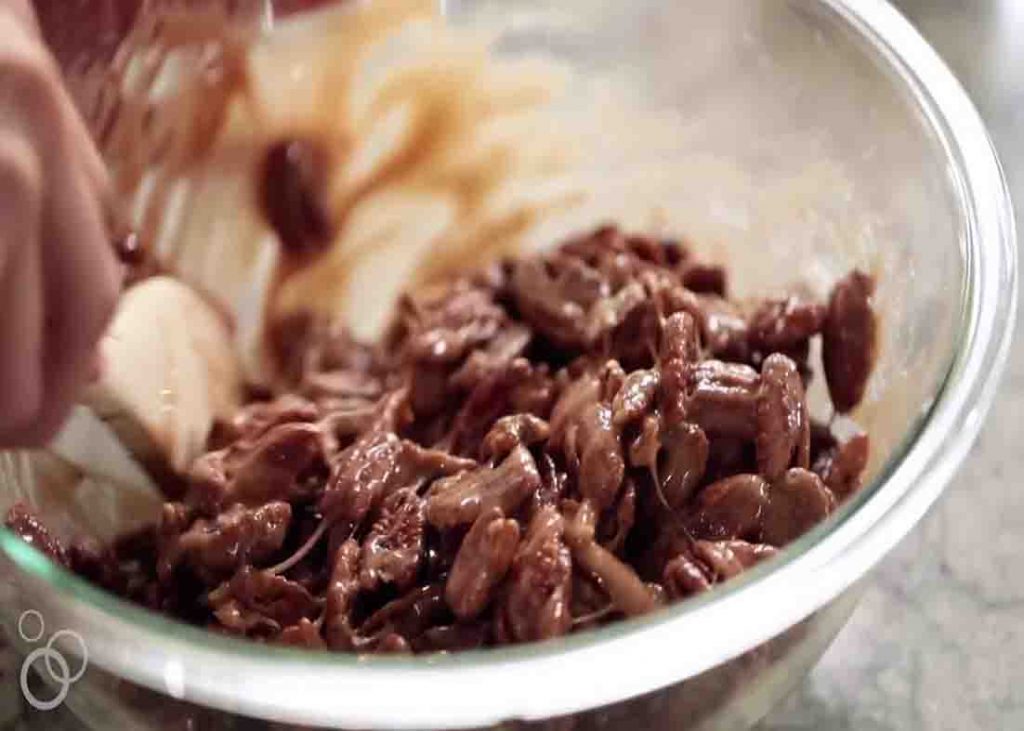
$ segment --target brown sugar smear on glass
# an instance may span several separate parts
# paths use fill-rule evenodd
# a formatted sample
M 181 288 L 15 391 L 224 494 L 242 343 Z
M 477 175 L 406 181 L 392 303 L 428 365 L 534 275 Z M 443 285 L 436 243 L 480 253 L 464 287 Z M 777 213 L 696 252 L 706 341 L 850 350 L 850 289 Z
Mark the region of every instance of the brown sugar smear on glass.
M 263 233 L 276 233 L 279 246 L 259 299 L 260 381 L 289 380 L 288 363 L 305 347 L 292 330 L 314 327 L 306 318 L 308 311 L 338 302 L 350 275 L 377 252 L 376 238 L 366 237 L 361 213 L 387 200 L 443 200 L 452 215 L 410 277 L 418 284 L 439 282 L 468 261 L 490 261 L 517 249 L 523 236 L 550 210 L 566 205 L 575 193 L 505 197 L 509 182 L 552 170 L 554 153 L 538 155 L 511 141 L 485 142 L 485 130 L 496 118 L 533 116 L 548 103 L 554 82 L 548 73 L 508 74 L 504 64 L 493 58 L 469 67 L 461 53 L 451 54 L 450 68 L 426 52 L 415 64 L 395 63 L 370 88 L 375 100 L 364 120 L 353 117 L 365 56 L 411 22 L 431 21 L 439 37 L 470 49 L 475 41 L 438 22 L 436 4 L 420 0 L 382 3 L 300 0 L 272 3 L 279 16 L 336 4 L 316 33 L 268 33 L 253 8 L 264 5 L 256 1 L 150 0 L 135 15 L 135 20 L 84 106 L 120 191 L 138 217 L 134 233 L 115 231 L 130 284 L 155 272 L 153 249 L 159 249 L 162 265 L 205 294 L 217 295 L 218 275 L 194 263 L 205 240 L 181 223 L 180 195 L 226 175 L 238 175 L 248 183 L 233 201 L 244 212 L 238 217 L 260 229 L 259 235 L 239 237 L 239 251 L 266 253 Z M 330 69 L 329 80 L 308 82 L 326 99 L 316 110 L 284 114 L 279 107 L 287 100 L 269 92 L 277 70 L 267 57 L 296 52 L 298 38 L 309 42 L 301 62 L 313 69 Z M 405 121 L 403 130 L 367 169 L 348 180 L 345 174 L 397 112 Z M 393 244 L 418 240 L 419 234 L 398 234 Z
M 742 304 L 729 300 L 726 270 L 700 262 L 684 244 L 601 227 L 545 252 L 505 262 L 401 298 L 387 334 L 375 343 L 357 343 L 343 328 L 305 323 L 292 331 L 287 384 L 275 393 L 262 392 L 212 435 L 208 451 L 191 466 L 183 499 L 166 504 L 159 524 L 105 546 L 82 540 L 62 547 L 23 506 L 8 515 L 8 525 L 64 565 L 121 596 L 194 624 L 252 639 L 355 652 L 434 652 L 542 640 L 639 614 L 709 589 L 768 558 L 822 520 L 859 487 L 868 456 L 867 434 L 841 439 L 809 415 L 806 391 L 813 372 L 823 370 L 836 412 L 847 413 L 863 398 L 876 352 L 872 278 L 856 271 L 837 282 L 827 303 L 799 296 Z M 267 215 L 316 251 L 301 222 L 302 196 L 287 194 L 301 210 Z M 822 339 L 823 369 L 808 362 L 815 338 Z
M 144 173 L 158 161 L 176 175 L 203 156 L 223 129 L 231 103 L 239 98 L 252 103 L 245 55 L 268 18 L 280 19 L 330 6 L 342 6 L 352 0 L 115 0 L 70 3 L 60 0 L 31 0 L 43 37 L 60 67 L 66 83 L 107 162 L 113 164 L 120 196 L 134 192 Z M 169 190 L 159 180 L 147 216 L 135 227 L 127 227 L 125 211 L 111 210 L 111 238 L 125 268 L 126 286 L 163 271 L 150 251 L 158 224 L 165 215 Z M 202 71 L 179 81 L 180 88 L 169 98 L 158 101 L 147 95 L 176 51 L 202 58 Z M 175 129 L 189 129 L 189 133 L 174 141 L 169 133 Z

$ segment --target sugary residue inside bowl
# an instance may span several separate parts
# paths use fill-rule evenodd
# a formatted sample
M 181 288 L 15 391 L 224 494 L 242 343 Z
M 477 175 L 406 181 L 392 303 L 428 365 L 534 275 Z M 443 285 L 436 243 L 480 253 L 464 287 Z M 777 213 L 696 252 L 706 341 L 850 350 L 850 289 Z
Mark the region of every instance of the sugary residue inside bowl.
M 740 293 L 763 293 L 767 255 L 730 257 L 730 251 L 779 248 L 785 238 L 805 243 L 826 232 L 859 262 L 870 220 L 837 227 L 815 212 L 826 209 L 845 216 L 835 204 L 851 195 L 843 169 L 826 156 L 795 162 L 792 171 L 767 178 L 734 158 L 706 152 L 685 111 L 656 109 L 629 92 L 628 80 L 580 70 L 550 56 L 496 54 L 493 41 L 503 29 L 498 19 L 471 30 L 442 22 L 435 2 L 387 0 L 337 8 L 280 23 L 268 36 L 210 22 L 205 35 L 179 31 L 166 19 L 157 31 L 140 29 L 124 52 L 115 96 L 122 101 L 109 134 L 109 156 L 125 193 L 132 197 L 141 232 L 167 268 L 217 301 L 235 318 L 235 341 L 248 379 L 269 384 L 276 378 L 272 339 L 275 324 L 305 313 L 346 320 L 361 336 L 377 335 L 398 292 L 405 286 L 431 282 L 510 252 L 544 246 L 581 229 L 611 221 L 640 230 L 684 235 L 706 255 L 730 265 Z M 330 222 L 331 240 L 313 256 L 285 255 L 259 204 L 260 171 L 269 148 L 286 140 L 311 141 L 327 160 L 321 203 Z M 798 277 L 822 294 L 843 269 L 810 258 Z
M 555 65 L 499 61 L 488 54 L 486 37 L 453 31 L 437 21 L 435 3 L 391 0 L 328 11 L 287 22 L 267 37 L 249 38 L 229 25 L 200 36 L 178 33 L 172 20 L 135 34 L 133 54 L 126 56 L 120 105 L 108 135 L 108 152 L 125 193 L 132 197 L 143 237 L 170 271 L 221 302 L 236 317 L 236 340 L 250 379 L 270 383 L 277 376 L 267 333 L 298 313 L 347 318 L 363 336 L 378 332 L 388 308 L 403 285 L 434 282 L 452 269 L 475 265 L 515 250 L 544 213 L 569 205 L 574 194 L 557 184 L 566 162 L 564 135 L 542 113 L 562 79 Z M 298 256 L 281 247 L 258 202 L 259 174 L 269 148 L 286 140 L 308 141 L 320 149 L 327 162 L 321 200 L 330 223 L 331 240 L 312 255 Z

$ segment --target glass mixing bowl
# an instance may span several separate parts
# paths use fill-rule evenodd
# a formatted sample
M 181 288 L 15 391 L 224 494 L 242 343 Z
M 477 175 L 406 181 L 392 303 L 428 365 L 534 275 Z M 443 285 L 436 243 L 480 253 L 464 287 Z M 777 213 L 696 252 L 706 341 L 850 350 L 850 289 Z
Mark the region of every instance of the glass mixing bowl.
M 640 189 L 699 245 L 732 267 L 739 292 L 765 292 L 794 281 L 828 282 L 858 264 L 878 274 L 883 331 L 878 371 L 856 420 L 873 434 L 871 482 L 837 514 L 768 563 L 718 590 L 651 615 L 549 643 L 439 657 L 364 658 L 247 644 L 179 624 L 120 601 L 56 567 L 4 529 L 0 534 L 4 626 L 19 650 L 30 651 L 17 629 L 24 611 L 37 610 L 49 627 L 74 630 L 88 650 L 88 667 L 64 701 L 73 713 L 97 728 L 169 728 L 188 719 L 199 725 L 238 716 L 295 724 L 357 728 L 462 728 L 524 723 L 566 728 L 687 726 L 733 728 L 753 724 L 811 668 L 850 614 L 863 576 L 921 519 L 967 453 L 983 422 L 1007 356 L 1017 290 L 1013 217 L 1000 166 L 980 118 L 948 69 L 901 15 L 882 0 L 637 0 L 628 3 L 524 0 L 451 0 L 444 7 L 453 24 L 498 20 L 497 50 L 509 56 L 542 52 L 576 69 L 580 93 L 590 80 L 599 81 L 606 98 L 672 116 L 675 133 L 667 140 L 629 141 L 611 132 L 601 142 L 604 168 L 593 172 L 605 182 L 620 183 L 622 199 Z M 7 453 L 0 463 L 0 509 L 25 494 L 37 457 Z M 72 668 L 81 649 L 64 642 Z M 657 171 L 633 163 L 656 158 Z M 614 104 L 593 110 L 599 121 Z

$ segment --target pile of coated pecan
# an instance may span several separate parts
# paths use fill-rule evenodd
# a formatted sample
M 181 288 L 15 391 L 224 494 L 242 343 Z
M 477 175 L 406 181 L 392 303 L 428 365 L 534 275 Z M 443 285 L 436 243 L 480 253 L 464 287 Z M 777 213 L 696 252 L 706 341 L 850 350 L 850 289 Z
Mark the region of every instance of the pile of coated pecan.
M 827 304 L 799 296 L 740 305 L 726 299 L 726 272 L 696 261 L 685 246 L 604 228 L 543 254 L 517 260 L 402 300 L 388 336 L 372 346 L 355 343 L 344 333 L 295 323 L 291 353 L 294 390 L 255 398 L 232 422 L 221 426 L 187 476 L 187 490 L 165 506 L 159 524 L 106 546 L 80 540 L 64 549 L 22 505 L 8 515 L 8 524 L 70 568 L 120 595 L 193 623 L 256 639 L 357 652 L 430 652 L 545 639 L 639 613 L 711 588 L 771 555 L 821 520 L 858 487 L 869 453 L 865 434 L 841 442 L 807 414 L 810 341 L 821 335 L 822 368 L 836 413 L 849 412 L 862 399 L 876 353 L 871 277 L 855 271 L 837 283 Z

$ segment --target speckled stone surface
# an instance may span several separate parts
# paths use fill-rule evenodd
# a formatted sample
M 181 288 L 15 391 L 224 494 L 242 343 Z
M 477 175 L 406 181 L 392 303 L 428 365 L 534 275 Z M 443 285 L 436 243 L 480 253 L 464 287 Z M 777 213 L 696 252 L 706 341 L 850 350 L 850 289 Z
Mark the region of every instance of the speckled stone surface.
M 789 729 L 867 730 L 878 729 L 1024 729 L 1024 387 L 1024 326 L 1019 325 L 1009 369 L 991 416 L 974 451 L 940 503 L 916 531 L 880 566 L 853 618 L 807 681 L 762 724 L 762 731 Z M 904 0 L 898 3 L 947 61 L 970 92 L 990 128 L 1010 182 L 1020 219 L 1024 206 L 1024 3 L 1019 0 Z

